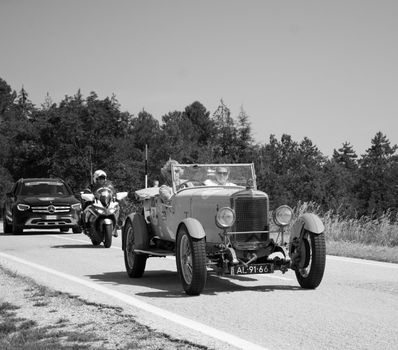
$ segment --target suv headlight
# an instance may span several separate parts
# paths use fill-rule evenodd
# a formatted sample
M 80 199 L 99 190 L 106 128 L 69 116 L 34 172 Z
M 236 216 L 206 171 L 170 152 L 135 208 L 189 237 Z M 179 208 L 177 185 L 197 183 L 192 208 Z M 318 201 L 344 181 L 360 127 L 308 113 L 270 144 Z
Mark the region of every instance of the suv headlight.
M 284 226 L 288 225 L 291 221 L 293 217 L 293 211 L 290 207 L 286 205 L 282 205 L 275 210 L 273 214 L 274 223 L 280 226 Z
M 17 207 L 19 211 L 25 211 L 31 208 L 29 207 L 31 206 L 24 204 L 18 204 Z
M 220 209 L 219 209 L 216 216 L 216 223 L 218 227 L 222 228 L 226 228 L 231 227 L 234 223 L 236 218 L 234 210 L 228 207 L 224 207 Z

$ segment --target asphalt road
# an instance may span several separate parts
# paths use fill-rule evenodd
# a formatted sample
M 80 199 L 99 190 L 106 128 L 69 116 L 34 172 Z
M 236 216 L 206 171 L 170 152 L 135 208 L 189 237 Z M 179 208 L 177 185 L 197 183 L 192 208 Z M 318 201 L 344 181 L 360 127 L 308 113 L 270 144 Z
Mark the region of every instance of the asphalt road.
M 149 258 L 143 279 L 130 279 L 125 271 L 120 237 L 115 239 L 111 248 L 93 247 L 88 237 L 82 234 L 62 233 L 55 231 L 25 231 L 22 236 L 0 234 L 0 265 L 27 276 L 52 288 L 80 296 L 91 301 L 122 307 L 127 312 L 136 316 L 137 321 L 176 337 L 188 339 L 193 342 L 218 349 L 396 349 L 398 342 L 398 264 L 392 264 L 328 256 L 324 278 L 317 290 L 304 290 L 300 288 L 292 271 L 285 274 L 259 275 L 230 278 L 209 275 L 204 292 L 199 297 L 189 297 L 183 292 L 173 258 Z

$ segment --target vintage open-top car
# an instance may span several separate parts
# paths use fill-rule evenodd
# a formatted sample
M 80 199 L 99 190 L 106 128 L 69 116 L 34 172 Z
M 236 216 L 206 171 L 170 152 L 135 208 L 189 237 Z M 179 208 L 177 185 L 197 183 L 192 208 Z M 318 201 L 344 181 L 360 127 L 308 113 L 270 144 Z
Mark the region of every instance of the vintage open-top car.
M 254 164 L 179 164 L 171 166 L 172 183 L 171 196 L 168 201 L 160 196 L 158 187 L 146 188 L 135 192 L 137 196 L 142 202 L 142 211 L 128 215 L 123 226 L 122 237 L 122 246 L 126 270 L 130 277 L 138 278 L 143 275 L 148 257 L 164 257 L 168 255 L 176 255 L 177 270 L 182 282 L 183 288 L 188 295 L 199 295 L 205 287 L 208 270 L 213 270 L 222 275 L 239 275 L 272 273 L 278 269 L 283 273 L 292 268 L 301 287 L 311 289 L 316 288 L 320 283 L 324 273 L 326 256 L 324 230 L 324 226 L 319 217 L 311 213 L 305 213 L 292 224 L 293 214 L 292 208 L 284 205 L 270 212 L 268 194 L 257 190 Z

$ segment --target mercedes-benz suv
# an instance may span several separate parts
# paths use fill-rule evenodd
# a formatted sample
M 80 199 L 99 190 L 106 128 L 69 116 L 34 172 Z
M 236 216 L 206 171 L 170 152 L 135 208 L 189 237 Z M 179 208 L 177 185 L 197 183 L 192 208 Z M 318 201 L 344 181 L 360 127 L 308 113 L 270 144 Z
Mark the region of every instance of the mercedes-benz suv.
M 75 233 L 81 233 L 81 203 L 74 195 L 70 187 L 62 180 L 58 178 L 28 178 L 24 179 L 19 179 L 13 186 L 10 192 L 7 193 L 4 208 L 3 223 L 4 233 L 8 233 L 21 234 L 24 229 L 59 229 L 63 232 L 67 232 L 70 228 Z

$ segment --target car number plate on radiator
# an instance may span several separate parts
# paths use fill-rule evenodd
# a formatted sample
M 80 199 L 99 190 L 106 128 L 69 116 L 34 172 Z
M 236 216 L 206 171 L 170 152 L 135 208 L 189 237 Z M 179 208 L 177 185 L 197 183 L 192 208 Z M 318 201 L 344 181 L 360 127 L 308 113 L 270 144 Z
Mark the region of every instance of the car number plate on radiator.
M 57 218 L 57 216 L 55 215 L 49 215 L 45 216 L 45 219 L 48 220 L 56 220 Z
M 266 263 L 264 264 L 252 264 L 248 266 L 241 265 L 233 266 L 231 268 L 231 275 L 255 274 L 274 273 L 274 268 L 273 264 Z

